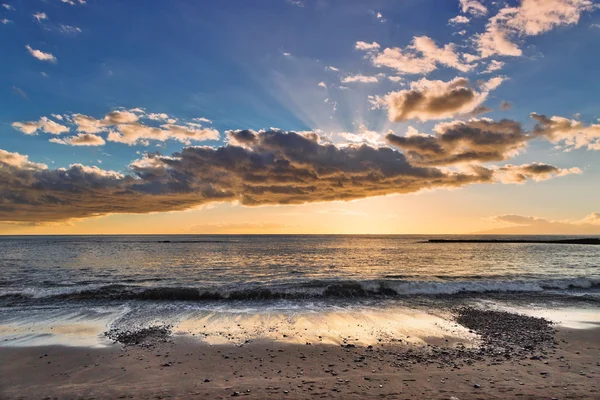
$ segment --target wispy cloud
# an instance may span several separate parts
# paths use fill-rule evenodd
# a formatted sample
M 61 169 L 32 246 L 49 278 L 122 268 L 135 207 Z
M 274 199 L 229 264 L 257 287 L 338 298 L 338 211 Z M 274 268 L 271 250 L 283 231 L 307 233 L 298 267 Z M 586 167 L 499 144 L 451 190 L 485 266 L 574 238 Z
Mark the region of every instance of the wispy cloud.
M 488 12 L 488 10 L 481 0 L 460 0 L 459 2 L 460 8 L 463 13 L 468 13 L 476 17 L 485 16 Z
M 37 12 L 33 14 L 33 18 L 37 20 L 37 22 L 41 22 L 43 20 L 47 20 L 48 18 L 45 12 Z
M 73 6 L 79 4 L 79 5 L 83 5 L 86 4 L 86 0 L 61 0 L 62 2 Z
M 53 143 L 75 146 L 100 146 L 105 144 L 105 140 L 101 137 L 97 135 L 86 133 L 81 133 L 72 137 L 60 138 L 51 138 L 49 141 Z
M 82 30 L 78 27 L 67 25 L 60 24 L 59 26 L 60 32 L 64 33 L 65 34 L 77 34 L 82 32 Z
M 560 26 L 577 24 L 582 14 L 593 10 L 598 6 L 589 0 L 523 0 L 519 6 L 507 6 L 501 9 L 494 17 L 490 18 L 486 27 L 486 31 L 477 38 L 478 47 L 482 57 L 490 57 L 495 55 L 512 56 L 522 56 L 522 51 L 514 39 L 519 37 L 536 36 Z
M 16 86 L 13 86 L 12 89 L 13 93 L 25 99 L 29 99 L 29 98 L 26 92 L 22 89 Z
M 494 225 L 499 226 L 480 233 L 493 234 L 561 234 L 580 235 L 591 234 L 596 235 L 600 234 L 600 213 L 594 212 L 579 220 L 552 220 L 538 217 L 517 215 L 512 214 L 495 216 L 486 219 L 486 221 Z
M 360 75 L 354 75 L 343 77 L 341 80 L 342 83 L 377 83 L 380 79 L 376 76 L 368 76 L 362 75 L 358 74 Z

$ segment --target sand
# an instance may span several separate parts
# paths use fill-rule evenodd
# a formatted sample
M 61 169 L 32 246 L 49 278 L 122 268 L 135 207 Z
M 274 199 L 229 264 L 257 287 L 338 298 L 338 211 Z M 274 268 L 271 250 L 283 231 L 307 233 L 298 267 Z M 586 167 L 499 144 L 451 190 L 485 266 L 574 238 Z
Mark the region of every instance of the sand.
M 0 399 L 54 399 L 177 398 L 221 399 L 242 396 L 248 399 L 313 399 L 328 398 L 361 399 L 381 398 L 390 399 L 596 399 L 600 398 L 600 329 L 558 329 L 556 347 L 542 351 L 543 356 L 520 360 L 487 358 L 483 361 L 475 361 L 471 364 L 458 360 L 456 366 L 441 365 L 435 360 L 412 361 L 406 355 L 409 348 L 418 353 L 419 348 L 405 343 L 382 343 L 369 348 L 361 345 L 347 347 L 323 344 L 288 344 L 275 341 L 253 341 L 242 346 L 227 344 L 210 346 L 188 336 L 178 335 L 166 343 L 160 343 L 147 347 L 114 345 L 106 348 L 51 346 L 0 348 Z

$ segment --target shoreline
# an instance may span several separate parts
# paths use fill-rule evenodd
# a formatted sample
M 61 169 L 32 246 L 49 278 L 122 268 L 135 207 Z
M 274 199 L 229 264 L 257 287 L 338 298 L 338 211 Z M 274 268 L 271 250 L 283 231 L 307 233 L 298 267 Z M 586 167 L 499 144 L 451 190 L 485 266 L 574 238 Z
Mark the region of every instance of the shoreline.
M 271 338 L 228 342 L 235 324 L 221 332 L 224 341 L 219 344 L 210 344 L 202 341 L 203 336 L 181 331 L 173 332 L 170 326 L 105 332 L 106 336 L 119 343 L 102 348 L 51 346 L 2 347 L 0 353 L 0 399 L 53 397 L 64 398 L 200 398 L 221 399 L 244 396 L 250 399 L 279 398 L 301 399 L 326 398 L 365 399 L 378 398 L 401 399 L 411 398 L 452 399 L 498 398 L 560 398 L 583 399 L 600 397 L 598 378 L 600 374 L 600 327 L 585 329 L 558 328 L 547 320 L 504 311 L 480 310 L 467 307 L 455 310 L 455 316 L 444 328 L 446 334 L 414 341 L 405 336 L 380 338 L 370 345 L 360 342 L 358 337 L 340 337 L 338 344 L 323 342 L 285 342 Z M 476 336 L 476 340 L 454 335 L 456 329 L 468 330 Z M 278 336 L 283 339 L 287 334 L 279 331 Z
M 545 350 L 545 355 L 520 360 L 492 359 L 443 367 L 427 358 L 420 361 L 405 360 L 406 354 L 420 351 L 400 344 L 346 347 L 325 344 L 307 345 L 283 344 L 271 341 L 255 342 L 241 346 L 229 345 L 208 345 L 183 337 L 149 347 L 115 345 L 99 349 L 57 346 L 3 348 L 0 354 L 0 396 L 4 399 L 52 397 L 65 398 L 210 398 L 221 399 L 242 396 L 252 399 L 277 398 L 305 399 L 312 398 L 347 398 L 351 399 L 384 398 L 394 399 L 415 398 L 447 399 L 502 398 L 564 398 L 579 399 L 598 398 L 598 366 L 600 329 L 576 330 L 560 328 L 556 337 L 559 344 L 556 349 Z

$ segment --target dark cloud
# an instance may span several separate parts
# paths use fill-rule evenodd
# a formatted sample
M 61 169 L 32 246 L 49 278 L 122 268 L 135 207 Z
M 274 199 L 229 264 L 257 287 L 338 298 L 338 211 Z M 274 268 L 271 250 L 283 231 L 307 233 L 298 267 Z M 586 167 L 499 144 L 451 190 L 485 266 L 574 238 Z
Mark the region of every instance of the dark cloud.
M 502 101 L 500 105 L 500 109 L 504 111 L 508 110 L 512 108 L 513 104 L 507 101 Z
M 151 154 L 131 165 L 131 174 L 125 175 L 77 164 L 65 169 L 50 170 L 44 165 L 30 162 L 26 156 L 7 152 L 0 153 L 0 221 L 53 221 L 116 213 L 142 213 L 185 209 L 210 202 L 235 201 L 245 205 L 278 204 L 296 204 L 321 201 L 348 200 L 386 194 L 415 192 L 424 189 L 461 186 L 469 184 L 492 181 L 489 174 L 444 172 L 438 169 L 411 166 L 401 153 L 387 147 L 376 148 L 365 145 L 342 147 L 318 143 L 316 135 L 305 135 L 291 132 L 268 131 L 247 133 L 236 137 L 254 137 L 249 147 L 227 146 L 217 148 L 205 147 L 188 147 L 170 156 Z
M 476 110 L 480 112 L 488 109 L 481 106 L 487 98 L 490 92 L 499 86 L 505 78 L 496 77 L 482 83 L 479 88 L 472 87 L 466 78 L 456 78 L 448 82 L 423 79 L 412 83 L 410 89 L 393 92 L 387 95 L 384 100 L 387 106 L 390 121 L 399 122 L 415 119 L 423 121 L 450 118 L 462 114 L 472 114 Z
M 521 177 L 535 179 L 563 174 L 563 170 L 549 170 L 550 166 L 507 166 L 500 169 L 473 167 L 464 172 L 452 172 L 436 168 L 411 165 L 403 154 L 388 147 L 372 147 L 364 144 L 340 147 L 323 143 L 315 133 L 295 133 L 270 130 L 261 132 L 245 131 L 230 132 L 230 141 L 243 141 L 244 147 L 229 144 L 222 147 L 187 147 L 172 155 L 150 154 L 131 164 L 129 175 L 76 164 L 68 168 L 50 169 L 45 165 L 32 162 L 25 156 L 0 150 L 0 220 L 26 223 L 56 221 L 117 213 L 141 213 L 182 210 L 212 202 L 238 202 L 244 205 L 296 204 L 365 198 L 371 196 L 416 192 L 423 189 L 457 187 L 478 183 L 491 183 L 499 181 L 520 182 Z M 439 149 L 420 146 L 435 155 Z M 520 178 L 511 178 L 518 173 Z
M 590 150 L 600 150 L 600 124 L 594 124 L 586 125 L 580 121 L 557 116 L 549 116 L 533 113 L 529 116 L 537 122 L 533 132 L 536 136 L 543 137 L 554 143 L 560 143 L 568 150 L 584 148 Z
M 257 137 L 256 133 L 250 130 L 233 130 L 227 132 L 229 143 L 240 146 L 251 146 L 257 142 Z
M 563 169 L 548 164 L 540 163 L 531 163 L 533 164 L 513 165 L 508 165 L 495 169 L 495 175 L 498 180 L 504 183 L 523 183 L 529 180 L 540 181 L 547 180 L 559 176 L 563 176 L 571 174 L 579 174 L 583 172 L 578 168 L 567 168 Z
M 511 120 L 502 120 L 497 122 L 489 119 L 472 119 L 468 121 L 457 121 L 439 124 L 434 129 L 437 135 L 423 135 L 401 136 L 389 133 L 386 138 L 390 144 L 404 151 L 408 159 L 413 165 L 430 166 L 438 165 L 439 166 L 463 163 L 502 161 L 507 159 L 525 147 L 526 143 L 531 137 L 524 131 L 519 123 Z
M 471 116 L 475 116 L 485 114 L 493 111 L 494 110 L 490 108 L 482 105 L 475 108 L 474 110 L 469 113 Z

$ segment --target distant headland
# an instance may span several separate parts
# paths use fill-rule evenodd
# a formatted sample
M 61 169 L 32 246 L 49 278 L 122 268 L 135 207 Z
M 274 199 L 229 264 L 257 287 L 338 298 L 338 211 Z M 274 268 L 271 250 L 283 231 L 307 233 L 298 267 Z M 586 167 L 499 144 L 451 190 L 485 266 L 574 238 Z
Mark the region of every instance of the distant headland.
M 573 244 L 596 245 L 600 245 L 600 238 L 578 238 L 574 239 L 550 240 L 521 239 L 431 239 L 426 242 L 428 243 L 532 243 L 555 244 Z

